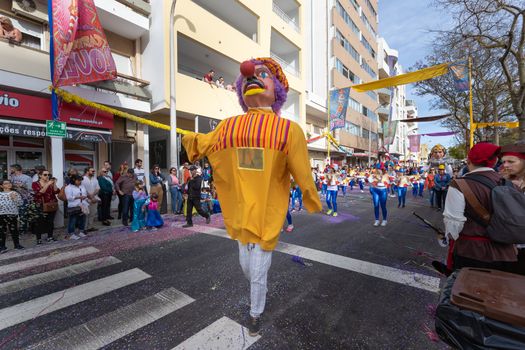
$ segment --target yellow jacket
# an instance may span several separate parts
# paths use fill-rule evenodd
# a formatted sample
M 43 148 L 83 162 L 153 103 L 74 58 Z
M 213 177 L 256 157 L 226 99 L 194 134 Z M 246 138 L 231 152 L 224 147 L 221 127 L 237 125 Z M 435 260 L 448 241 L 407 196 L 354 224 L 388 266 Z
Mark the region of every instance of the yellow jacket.
M 290 173 L 303 192 L 303 204 L 309 212 L 320 211 L 322 207 L 311 174 L 306 142 L 302 129 L 294 122 L 280 117 L 271 111 L 264 109 L 251 109 L 245 114 L 223 120 L 214 131 L 207 134 L 190 133 L 184 136 L 182 142 L 191 161 L 207 156 L 213 169 L 214 182 L 220 202 L 226 228 L 232 239 L 239 240 L 242 244 L 253 243 L 259 244 L 263 250 L 273 250 L 277 244 L 280 232 L 288 209 L 290 184 Z

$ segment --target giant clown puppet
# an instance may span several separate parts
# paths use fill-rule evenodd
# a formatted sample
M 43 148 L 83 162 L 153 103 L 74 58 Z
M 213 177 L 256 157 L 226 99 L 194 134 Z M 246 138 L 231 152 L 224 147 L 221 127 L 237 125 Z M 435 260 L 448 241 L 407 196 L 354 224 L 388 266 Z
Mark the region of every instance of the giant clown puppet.
M 231 117 L 222 121 L 215 130 L 208 134 L 191 133 L 183 137 L 183 144 L 191 161 L 207 157 L 214 171 L 214 181 L 221 206 L 225 225 L 230 238 L 238 241 L 240 265 L 250 284 L 251 307 L 248 320 L 250 335 L 255 336 L 259 333 L 261 316 L 265 307 L 267 287 L 267 273 L 271 263 L 272 252 L 277 244 L 288 208 L 291 174 L 303 192 L 303 201 L 307 210 L 311 212 L 320 211 L 322 207 L 312 178 L 305 137 L 301 127 L 294 122 L 280 117 L 280 110 L 286 100 L 288 88 L 288 82 L 279 64 L 270 58 L 256 58 L 241 63 L 241 73 L 236 83 L 238 97 L 245 114 Z
M 447 158 L 445 157 L 446 155 L 446 151 L 445 147 L 440 144 L 437 144 L 431 148 L 429 163 L 430 168 L 438 169 L 439 165 L 444 164 L 446 173 L 450 175 L 451 176 L 453 175 L 453 171 L 451 166 L 448 162 Z

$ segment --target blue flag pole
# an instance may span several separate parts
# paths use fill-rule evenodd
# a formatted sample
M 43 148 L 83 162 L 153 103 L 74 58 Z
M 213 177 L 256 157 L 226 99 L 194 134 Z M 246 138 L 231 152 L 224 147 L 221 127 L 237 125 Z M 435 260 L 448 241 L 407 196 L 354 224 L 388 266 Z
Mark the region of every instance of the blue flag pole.
M 52 110 L 52 120 L 59 120 L 58 107 L 58 98 L 54 90 L 54 50 L 53 27 L 53 0 L 48 0 L 48 15 L 50 38 L 50 66 L 51 84 L 53 87 L 51 92 Z

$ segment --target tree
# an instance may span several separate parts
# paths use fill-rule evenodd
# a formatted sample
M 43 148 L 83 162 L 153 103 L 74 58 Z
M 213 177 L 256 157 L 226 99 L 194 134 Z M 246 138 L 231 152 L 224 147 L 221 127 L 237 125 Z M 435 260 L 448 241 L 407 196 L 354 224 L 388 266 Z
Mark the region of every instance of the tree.
M 473 114 L 475 122 L 507 121 L 512 119 L 513 112 L 509 97 L 498 61 L 489 51 L 481 48 L 475 43 L 465 43 L 461 36 L 444 33 L 439 33 L 433 45 L 432 53 L 425 58 L 425 62 L 417 62 L 413 69 L 420 69 L 445 62 L 454 62 L 465 60 L 469 52 L 472 59 L 472 66 Z M 470 102 L 468 93 L 456 91 L 452 75 L 447 74 L 436 78 L 416 83 L 416 93 L 421 96 L 432 96 L 431 108 L 448 110 L 451 116 L 441 121 L 442 126 L 456 132 L 456 138 L 459 143 L 464 143 L 467 149 L 470 129 L 470 119 L 469 110 Z M 478 141 L 492 140 L 497 142 L 498 134 L 498 128 L 476 129 L 474 138 Z
M 496 57 L 502 70 L 504 83 L 508 92 L 513 111 L 519 122 L 519 134 L 521 140 L 525 140 L 525 16 L 525 3 L 521 0 L 435 0 L 438 5 L 451 12 L 455 21 L 455 28 L 450 32 L 454 36 L 459 36 L 467 43 L 476 43 L 481 48 L 489 52 L 492 56 Z
M 448 148 L 447 155 L 451 158 L 455 159 L 462 160 L 466 158 L 466 154 L 465 149 L 463 146 L 464 145 L 459 144 Z

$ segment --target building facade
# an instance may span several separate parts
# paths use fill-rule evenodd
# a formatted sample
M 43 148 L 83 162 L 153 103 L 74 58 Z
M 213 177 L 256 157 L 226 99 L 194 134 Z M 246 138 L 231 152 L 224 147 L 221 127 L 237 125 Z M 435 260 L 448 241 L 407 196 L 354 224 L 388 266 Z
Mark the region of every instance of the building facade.
M 187 130 L 205 132 L 212 130 L 220 120 L 243 113 L 235 92 L 229 89 L 238 76 L 240 63 L 252 57 L 272 57 L 281 64 L 290 84 L 288 99 L 282 110 L 282 116 L 295 121 L 305 127 L 305 69 L 304 54 L 305 33 L 303 29 L 304 15 L 303 1 L 289 0 L 258 1 L 254 0 L 224 0 L 218 1 L 196 0 L 177 0 L 174 15 L 175 72 L 170 72 L 169 44 L 170 40 L 170 0 L 152 0 L 151 34 L 148 40 L 143 58 L 145 78 L 151 80 L 152 106 L 151 119 L 164 124 L 170 124 L 170 75 L 175 77 L 176 122 L 178 127 Z M 164 169 L 173 165 L 173 153 L 178 152 L 181 162 L 186 161 L 186 155 L 180 147 L 180 141 L 175 141 L 174 134 L 164 130 L 151 128 L 147 129 L 145 144 L 149 142 L 149 163 L 159 163 Z M 224 88 L 204 82 L 202 78 L 212 69 L 215 73 L 214 80 L 224 78 Z M 154 151 L 165 149 L 167 154 Z
M 310 22 L 310 40 L 307 44 L 311 55 L 309 59 L 309 79 L 307 83 L 307 132 L 314 137 L 326 131 L 327 125 L 328 90 L 342 88 L 378 79 L 377 55 L 378 51 L 377 34 L 378 27 L 377 0 L 330 0 L 328 1 L 310 1 L 308 7 Z M 350 98 L 347 110 L 345 128 L 335 130 L 335 137 L 341 143 L 342 149 L 332 149 L 329 160 L 326 150 L 326 139 L 321 139 L 309 145 L 312 165 L 330 161 L 341 164 L 367 164 L 378 157 L 378 120 L 377 111 L 379 107 L 378 96 L 375 91 L 360 93 L 350 90 Z
M 130 163 L 143 152 L 141 126 L 99 111 L 66 103 L 61 103 L 60 120 L 67 122 L 67 138 L 46 137 L 45 120 L 51 120 L 49 42 L 47 0 L 35 0 L 29 3 L 13 0 L 0 0 L 0 16 L 8 17 L 16 28 L 22 32 L 22 43 L 0 39 L 0 96 L 11 103 L 0 105 L 0 175 L 4 178 L 8 176 L 9 165 L 19 163 L 27 172 L 39 165 L 45 165 L 58 180 L 58 185 L 62 184 L 64 171 L 73 166 L 81 171 L 92 166 L 99 169 L 105 160 L 112 160 L 115 165 L 125 161 Z M 149 82 L 142 78 L 142 53 L 141 37 L 149 37 L 149 16 L 151 12 L 150 4 L 145 1 L 119 0 L 95 0 L 98 14 L 111 48 L 118 72 L 118 78 L 114 81 L 107 81 L 84 85 L 66 87 L 62 89 L 87 99 L 137 115 L 149 115 L 151 106 L 151 95 L 148 89 Z

